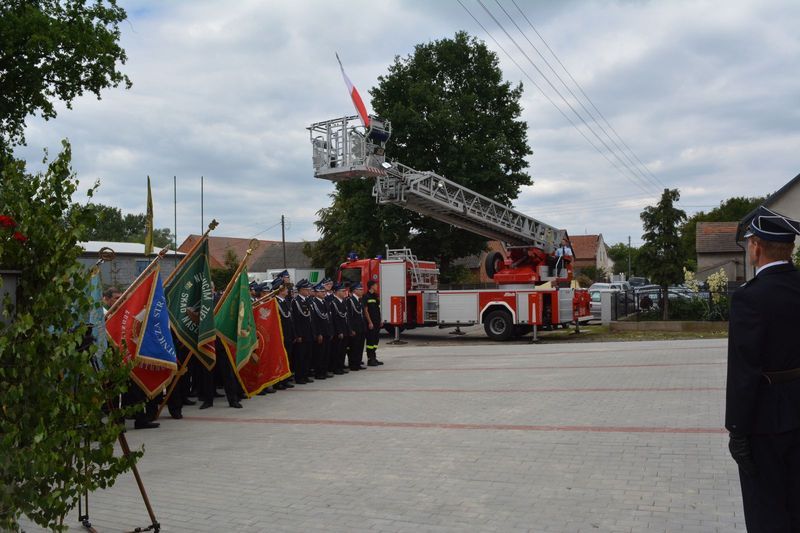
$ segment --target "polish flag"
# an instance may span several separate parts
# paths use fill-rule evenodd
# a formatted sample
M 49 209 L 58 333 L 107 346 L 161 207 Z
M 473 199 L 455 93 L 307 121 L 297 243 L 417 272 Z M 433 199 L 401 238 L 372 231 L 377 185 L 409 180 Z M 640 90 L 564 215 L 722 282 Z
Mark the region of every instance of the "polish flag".
M 370 122 L 369 116 L 367 112 L 366 107 L 357 90 L 343 69 L 342 63 L 337 52 L 336 57 L 339 63 L 343 78 L 354 105 L 359 115 L 364 126 L 369 128 Z

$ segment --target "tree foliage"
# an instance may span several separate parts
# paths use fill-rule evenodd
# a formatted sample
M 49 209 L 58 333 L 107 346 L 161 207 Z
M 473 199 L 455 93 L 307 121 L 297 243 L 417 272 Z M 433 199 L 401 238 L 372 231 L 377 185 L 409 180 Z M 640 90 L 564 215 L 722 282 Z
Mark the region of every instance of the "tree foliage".
M 45 119 L 55 118 L 56 112 L 53 100 L 62 100 L 69 109 L 73 100 L 87 91 L 99 96 L 102 89 L 123 83 L 130 88 L 130 80 L 116 68 L 118 63 L 124 64 L 127 58 L 125 53 L 118 43 L 120 36 L 119 23 L 126 19 L 126 12 L 116 5 L 116 0 L 96 0 L 89 3 L 84 0 L 6 0 L 0 4 L 0 144 L 4 146 L 24 142 L 23 128 L 26 117 L 38 113 Z
M 508 205 L 518 196 L 521 187 L 533 183 L 524 169 L 528 166 L 525 157 L 532 153 L 527 144 L 526 122 L 520 120 L 522 88 L 503 81 L 497 56 L 481 42 L 464 32 L 457 32 L 454 37 L 417 45 L 413 53 L 404 58 L 397 57 L 371 93 L 375 113 L 392 121 L 392 137 L 386 150 L 389 157 L 419 170 L 433 171 L 497 201 Z M 487 239 L 396 206 L 376 206 L 371 196 L 371 181 L 354 181 L 337 184 L 331 207 L 322 210 L 317 225 L 323 238 L 312 251 L 315 264 L 330 268 L 342 261 L 348 251 L 357 251 L 367 256 L 383 253 L 384 247 L 410 246 L 417 256 L 437 260 L 443 272 L 442 281 L 447 281 L 452 259 L 482 252 Z
M 643 270 L 639 262 L 639 248 L 622 243 L 617 243 L 609 247 L 608 254 L 614 263 L 613 270 L 613 274 L 628 273 L 628 265 L 630 256 L 631 272 L 631 277 L 635 276 L 639 276 L 643 274 Z
M 234 251 L 230 249 L 225 251 L 224 268 L 215 268 L 211 269 L 211 278 L 216 290 L 223 291 L 230 281 L 238 268 L 240 261 Z
M 126 388 L 130 367 L 123 365 L 120 353 L 109 348 L 104 357 L 105 368 L 95 372 L 89 358 L 96 350 L 93 345 L 86 352 L 87 328 L 86 321 L 93 302 L 87 293 L 89 272 L 76 260 L 81 252 L 77 245 L 92 214 L 71 201 L 78 182 L 70 168 L 71 147 L 65 142 L 63 152 L 49 164 L 46 172 L 35 175 L 26 174 L 23 161 L 7 160 L 0 173 L 0 214 L 14 220 L 15 228 L 25 239 L 5 239 L 0 247 L 0 269 L 20 269 L 16 314 L 9 325 L 0 324 L 0 389 L 2 393 L 2 416 L 0 420 L 0 531 L 17 530 L 19 517 L 22 513 L 42 527 L 59 529 L 67 512 L 75 506 L 81 493 L 107 487 L 141 455 L 138 451 L 129 458 L 114 456 L 114 443 L 121 430 L 120 418 L 105 416 L 103 407 Z M 2 304 L 3 313 L 10 317 L 9 300 Z M 92 446 L 84 445 L 85 438 L 91 438 Z
M 681 225 L 686 219 L 686 213 L 682 210 L 678 209 L 673 205 L 681 198 L 678 189 L 665 189 L 658 204 L 644 209 L 640 216 L 643 223 L 644 233 L 642 237 L 644 242 L 639 251 L 639 257 L 640 263 L 647 275 L 654 283 L 662 286 L 665 295 L 668 286 L 682 281 L 685 252 L 681 244 L 679 229 Z M 668 316 L 668 298 L 664 298 L 663 315 L 665 321 Z
M 86 229 L 85 240 L 124 242 L 135 242 L 144 243 L 146 228 L 146 217 L 144 213 L 134 214 L 130 213 L 123 215 L 120 209 L 115 207 L 99 204 L 90 203 L 79 207 L 91 215 L 90 225 Z M 173 237 L 169 228 L 153 229 L 153 239 L 155 247 L 164 247 L 173 244 Z
M 696 246 L 696 228 L 698 222 L 737 222 L 744 218 L 747 214 L 765 201 L 765 197 L 733 197 L 721 202 L 719 206 L 706 213 L 702 211 L 696 213 L 687 219 L 681 228 L 681 240 L 687 259 L 687 266 L 694 270 L 696 266 L 697 257 Z

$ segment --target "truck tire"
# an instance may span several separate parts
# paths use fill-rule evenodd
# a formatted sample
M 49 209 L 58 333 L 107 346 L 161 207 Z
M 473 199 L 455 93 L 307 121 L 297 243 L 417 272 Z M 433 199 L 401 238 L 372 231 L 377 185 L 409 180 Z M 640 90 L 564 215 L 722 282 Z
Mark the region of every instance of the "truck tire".
M 495 274 L 500 270 L 499 266 L 504 261 L 503 255 L 499 252 L 489 252 L 486 257 L 484 263 L 486 274 L 490 279 L 493 279 Z
M 498 309 L 490 312 L 486 315 L 483 321 L 486 334 L 490 339 L 497 341 L 505 341 L 511 338 L 514 332 L 514 326 L 511 315 L 506 311 Z

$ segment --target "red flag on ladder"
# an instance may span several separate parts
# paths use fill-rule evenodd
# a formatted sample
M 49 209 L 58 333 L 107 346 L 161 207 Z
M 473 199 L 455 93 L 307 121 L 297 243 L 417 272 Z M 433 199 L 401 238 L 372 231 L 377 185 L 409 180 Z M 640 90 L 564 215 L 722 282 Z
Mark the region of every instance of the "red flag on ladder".
M 345 82 L 354 105 L 359 115 L 364 126 L 369 128 L 370 122 L 369 116 L 367 112 L 366 107 L 357 90 L 345 72 L 337 52 L 336 57 L 339 64 Z

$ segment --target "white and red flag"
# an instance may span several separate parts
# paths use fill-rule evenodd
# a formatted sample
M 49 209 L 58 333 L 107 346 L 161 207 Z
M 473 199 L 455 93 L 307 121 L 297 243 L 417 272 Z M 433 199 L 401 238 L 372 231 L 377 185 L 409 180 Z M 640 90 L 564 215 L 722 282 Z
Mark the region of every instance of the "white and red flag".
M 364 126 L 368 128 L 370 124 L 369 116 L 365 105 L 359 93 L 345 72 L 341 60 L 336 52 L 336 57 L 341 69 L 342 75 L 353 103 L 359 115 Z

